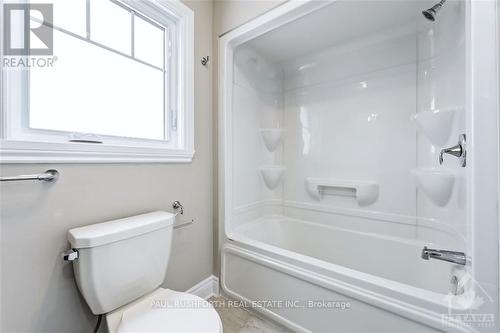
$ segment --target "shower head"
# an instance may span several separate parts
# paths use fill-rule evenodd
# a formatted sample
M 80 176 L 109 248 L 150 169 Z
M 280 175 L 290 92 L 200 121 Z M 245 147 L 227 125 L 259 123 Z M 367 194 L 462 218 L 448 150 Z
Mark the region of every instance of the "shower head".
M 422 13 L 427 20 L 434 22 L 435 20 L 435 18 L 438 12 L 446 1 L 447 0 L 441 0 L 439 3 L 426 10 L 422 11 Z

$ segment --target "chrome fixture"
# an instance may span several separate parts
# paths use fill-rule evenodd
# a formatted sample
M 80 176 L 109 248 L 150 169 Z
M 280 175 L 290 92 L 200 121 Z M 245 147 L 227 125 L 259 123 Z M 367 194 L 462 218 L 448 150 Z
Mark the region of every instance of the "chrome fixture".
M 174 201 L 172 204 L 172 208 L 175 210 L 181 209 L 180 210 L 180 214 L 183 215 L 184 213 L 184 208 L 182 204 L 178 201 Z
M 458 295 L 458 285 L 459 281 L 457 276 L 453 275 L 450 282 L 451 284 L 451 291 L 452 295 Z
M 441 0 L 440 2 L 430 8 L 426 10 L 422 11 L 423 16 L 430 21 L 434 22 L 435 20 L 435 18 L 438 12 L 442 7 L 446 1 L 447 0 Z
M 73 261 L 77 259 L 78 259 L 79 255 L 78 250 L 74 249 L 70 249 L 62 254 L 62 257 L 64 261 Z
M 460 166 L 465 167 L 466 165 L 466 138 L 465 134 L 460 134 L 458 144 L 452 147 L 443 149 L 440 152 L 439 159 L 439 163 L 442 164 L 443 162 L 443 155 L 446 154 L 452 155 L 458 158 L 459 158 L 459 162 Z
M 178 214 L 183 215 L 184 213 L 184 208 L 180 201 L 174 201 L 172 204 L 173 209 L 176 210 L 180 210 L 180 212 L 175 213 L 175 216 L 180 215 Z M 191 221 L 176 225 L 174 225 L 173 229 L 179 229 L 185 227 L 189 225 L 194 224 L 194 220 L 192 218 Z
M 435 259 L 449 262 L 454 263 L 460 265 L 466 265 L 467 260 L 465 253 L 461 252 L 452 251 L 435 249 L 430 249 L 425 246 L 424 247 L 421 254 L 422 259 L 427 260 L 431 258 Z
M 194 220 L 191 220 L 191 221 L 176 225 L 172 228 L 177 229 L 183 228 L 190 225 L 194 224 Z
M 454 295 L 460 295 L 464 294 L 465 290 L 463 283 L 456 275 L 452 275 L 450 283 L 451 283 L 451 288 L 450 292 Z
M 59 173 L 57 170 L 51 169 L 46 171 L 42 174 L 22 175 L 14 176 L 10 176 L 0 177 L 0 182 L 17 181 L 27 181 L 34 180 L 50 182 L 56 182 L 59 177 Z
M 209 56 L 205 56 L 207 57 L 203 57 L 201 61 L 201 63 L 203 66 L 207 66 L 207 65 L 209 61 Z

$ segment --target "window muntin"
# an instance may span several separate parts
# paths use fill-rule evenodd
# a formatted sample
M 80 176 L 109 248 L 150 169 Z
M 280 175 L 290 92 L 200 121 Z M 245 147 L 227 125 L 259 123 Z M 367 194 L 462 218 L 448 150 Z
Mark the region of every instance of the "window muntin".
M 165 44 L 164 46 L 166 30 L 159 27 L 139 16 L 135 15 L 134 18 L 134 57 L 161 68 L 164 66 L 165 54 Z
M 124 8 L 109 0 L 90 0 L 90 16 L 89 20 L 90 26 L 90 39 L 96 42 L 128 55 L 132 55 L 132 38 L 131 38 L 133 26 L 132 17 L 132 12 Z
M 57 65 L 52 68 L 32 68 L 30 72 L 29 87 L 28 130 L 49 130 L 53 136 L 64 136 L 63 141 L 70 141 L 82 136 L 86 137 L 90 135 L 94 141 L 106 141 L 106 136 L 113 136 L 146 140 L 168 141 L 170 128 L 168 120 L 172 118 L 167 114 L 169 98 L 167 70 L 168 54 L 165 50 L 168 28 L 160 25 L 120 3 L 110 0 L 88 0 L 84 17 L 88 19 L 85 37 L 54 25 L 54 37 L 55 53 L 58 57 Z
M 163 71 L 145 65 L 58 31 L 54 31 L 54 42 L 59 44 L 57 69 L 33 68 L 30 72 L 30 95 L 29 128 L 69 132 L 88 133 L 103 135 L 159 140 L 165 140 L 164 127 L 164 75 Z M 97 73 L 106 73 L 97 78 Z
M 83 37 L 87 36 L 86 17 L 87 0 L 30 0 L 30 3 L 53 3 L 53 22 L 47 22 L 50 24 L 61 28 Z

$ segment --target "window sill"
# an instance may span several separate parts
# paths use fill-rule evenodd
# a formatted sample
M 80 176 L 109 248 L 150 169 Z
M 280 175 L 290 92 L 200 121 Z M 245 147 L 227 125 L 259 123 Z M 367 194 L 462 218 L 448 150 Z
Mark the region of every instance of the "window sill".
M 87 144 L 64 144 L 33 142 L 10 141 L 2 140 L 0 144 L 0 164 L 26 164 L 49 163 L 191 163 L 194 157 L 194 150 L 182 149 L 150 148 L 125 147 Z

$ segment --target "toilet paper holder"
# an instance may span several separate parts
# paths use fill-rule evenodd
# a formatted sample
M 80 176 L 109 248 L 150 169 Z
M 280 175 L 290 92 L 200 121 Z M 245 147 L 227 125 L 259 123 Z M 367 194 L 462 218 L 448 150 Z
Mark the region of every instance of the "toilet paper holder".
M 177 200 L 172 203 L 172 208 L 176 211 L 175 214 L 176 218 L 179 215 L 183 215 L 184 213 L 184 208 L 180 201 Z M 185 227 L 190 225 L 194 223 L 194 221 L 192 218 L 191 221 L 183 223 L 176 225 L 174 225 L 174 229 L 177 229 Z

